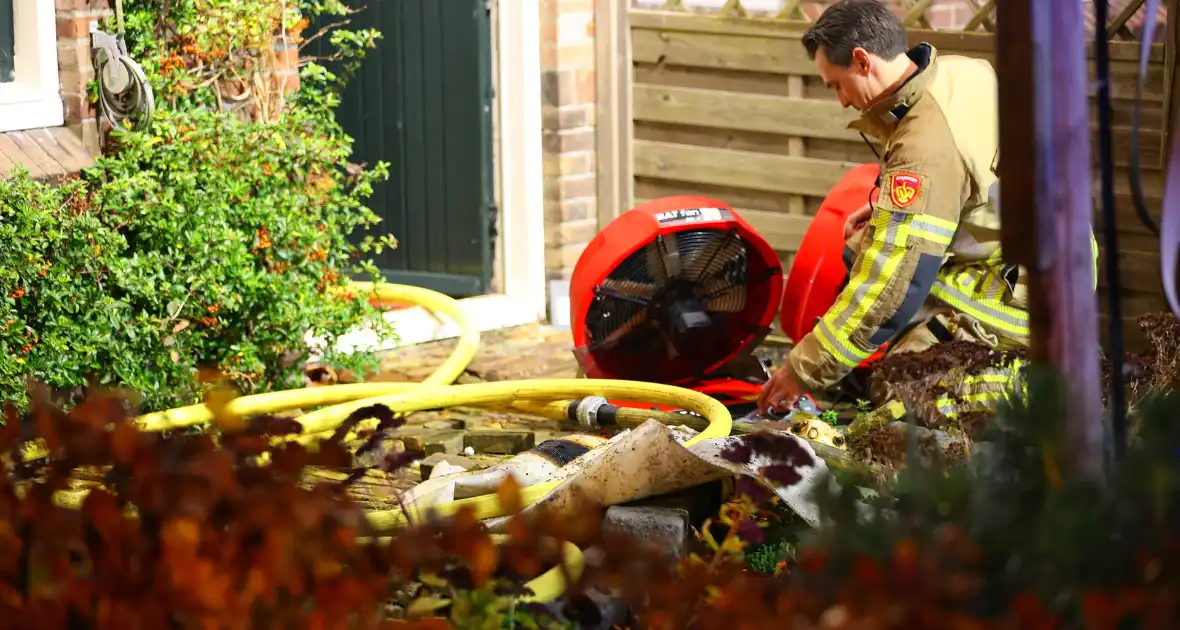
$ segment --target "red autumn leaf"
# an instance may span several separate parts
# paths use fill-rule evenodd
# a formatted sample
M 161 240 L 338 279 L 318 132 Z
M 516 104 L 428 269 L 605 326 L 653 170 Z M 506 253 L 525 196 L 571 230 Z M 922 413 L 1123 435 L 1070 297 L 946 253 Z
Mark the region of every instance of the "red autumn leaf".
M 521 511 L 522 507 L 522 500 L 520 487 L 514 476 L 509 473 L 499 485 L 497 491 L 497 497 L 501 508 L 505 514 L 515 514 Z

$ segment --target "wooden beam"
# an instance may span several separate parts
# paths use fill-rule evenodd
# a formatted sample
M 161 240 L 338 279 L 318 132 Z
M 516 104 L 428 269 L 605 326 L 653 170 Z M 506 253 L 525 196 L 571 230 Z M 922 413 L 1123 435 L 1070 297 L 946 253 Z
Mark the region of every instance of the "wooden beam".
M 600 229 L 620 214 L 632 206 L 633 186 L 631 142 L 633 138 L 631 37 L 626 0 L 599 0 L 595 5 L 596 43 L 596 136 L 597 212 Z
M 1098 358 L 1094 348 L 1098 335 L 1090 245 L 1093 183 L 1090 148 L 1088 88 L 1082 3 L 1050 3 L 1039 0 L 1009 0 L 998 7 L 997 39 L 1006 43 L 996 53 L 1000 89 L 1001 199 L 1004 253 L 1010 262 L 1023 264 L 1029 273 L 1030 358 L 1057 368 L 1070 390 L 1065 440 L 1069 450 L 1065 468 L 1075 476 L 1100 480 L 1105 470 L 1105 456 Z
M 634 144 L 635 158 L 635 176 L 696 183 L 801 195 L 824 197 L 854 163 L 748 152 L 660 142 L 635 140 Z
M 1128 39 L 1134 40 L 1134 35 L 1126 25 L 1128 22 L 1144 5 L 1145 0 L 1130 0 L 1126 5 L 1114 19 L 1110 21 L 1109 25 L 1103 25 L 1106 29 L 1107 38 L 1112 40 L 1118 35 Z

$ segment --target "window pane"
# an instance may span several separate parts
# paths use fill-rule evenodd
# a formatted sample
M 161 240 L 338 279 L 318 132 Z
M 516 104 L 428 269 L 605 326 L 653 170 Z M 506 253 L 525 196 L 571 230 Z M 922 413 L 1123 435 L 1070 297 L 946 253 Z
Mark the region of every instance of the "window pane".
M 13 81 L 14 59 L 14 36 L 13 13 L 13 0 L 0 0 L 0 83 Z

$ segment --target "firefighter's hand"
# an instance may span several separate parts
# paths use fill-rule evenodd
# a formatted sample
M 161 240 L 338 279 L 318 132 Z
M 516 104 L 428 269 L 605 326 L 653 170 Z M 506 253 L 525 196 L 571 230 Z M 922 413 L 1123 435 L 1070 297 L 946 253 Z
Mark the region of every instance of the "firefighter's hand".
M 792 409 L 798 400 L 806 391 L 793 370 L 789 365 L 785 365 L 773 373 L 760 392 L 757 402 L 759 413 L 766 414 L 768 410 L 775 410 L 781 412 L 787 412 Z
M 872 205 L 867 202 L 864 206 L 849 214 L 844 225 L 844 237 L 846 241 L 860 228 L 861 224 L 868 220 L 872 211 Z

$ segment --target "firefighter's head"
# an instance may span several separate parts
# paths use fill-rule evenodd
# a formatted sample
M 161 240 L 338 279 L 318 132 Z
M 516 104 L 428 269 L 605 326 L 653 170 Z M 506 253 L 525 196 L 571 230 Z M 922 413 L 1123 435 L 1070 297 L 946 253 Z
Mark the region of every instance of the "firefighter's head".
M 908 40 L 904 25 L 889 9 L 877 0 L 840 0 L 825 10 L 816 22 L 803 36 L 802 42 L 810 58 L 815 62 L 821 78 L 835 92 L 842 105 L 863 111 L 881 97 L 904 76 L 912 63 L 907 56 Z

